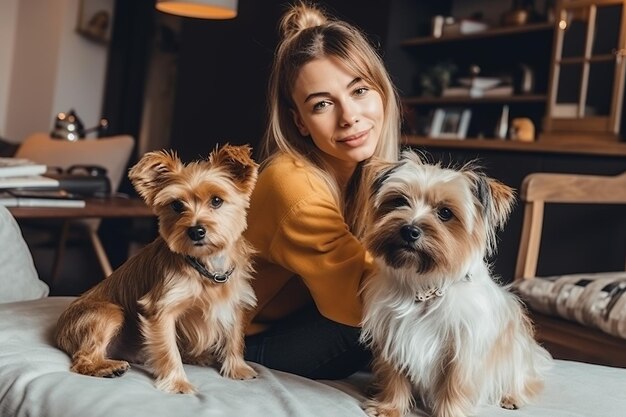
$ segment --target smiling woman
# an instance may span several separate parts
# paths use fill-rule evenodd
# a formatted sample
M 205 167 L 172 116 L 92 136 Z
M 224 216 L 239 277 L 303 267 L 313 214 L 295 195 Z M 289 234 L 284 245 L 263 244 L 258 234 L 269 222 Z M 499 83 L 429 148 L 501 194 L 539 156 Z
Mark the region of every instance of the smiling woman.
M 277 369 L 315 378 L 333 379 L 347 376 L 366 364 L 369 354 L 358 342 L 362 309 L 359 293 L 361 279 L 371 269 L 371 260 L 360 241 L 362 229 L 361 203 L 365 194 L 363 179 L 367 177 L 366 163 L 373 157 L 385 160 L 397 160 L 400 132 L 400 119 L 396 92 L 379 56 L 358 30 L 347 23 L 327 17 L 317 8 L 299 4 L 286 11 L 281 22 L 282 40 L 278 46 L 269 87 L 270 121 L 263 143 L 263 160 L 259 179 L 251 200 L 246 236 L 258 251 L 255 261 L 256 275 L 253 284 L 258 300 L 258 307 L 249 313 L 246 344 L 246 358 Z
M 321 58 L 312 61 L 303 66 L 294 86 L 292 97 L 296 108 L 293 112 L 295 124 L 302 136 L 309 136 L 317 148 L 323 151 L 320 155 L 333 170 L 336 178 L 346 185 L 358 163 L 372 156 L 378 143 L 384 115 L 381 95 L 369 84 L 361 78 L 353 76 L 338 59 L 330 58 Z

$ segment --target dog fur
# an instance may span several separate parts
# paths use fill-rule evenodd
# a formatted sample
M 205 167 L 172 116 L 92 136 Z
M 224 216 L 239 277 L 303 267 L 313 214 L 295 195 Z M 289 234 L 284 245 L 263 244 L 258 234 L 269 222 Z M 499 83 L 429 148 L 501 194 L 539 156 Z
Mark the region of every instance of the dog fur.
M 103 377 L 120 376 L 130 367 L 126 360 L 109 358 L 115 352 L 133 357 L 132 350 L 140 350 L 140 359 L 151 367 L 156 378 L 156 388 L 171 393 L 191 393 L 196 391 L 185 375 L 182 362 L 207 365 L 216 360 L 221 363 L 220 374 L 235 379 L 248 379 L 256 376 L 256 372 L 243 360 L 243 313 L 256 305 L 256 298 L 250 283 L 252 268 L 250 261 L 253 249 L 241 235 L 247 226 L 246 219 L 250 196 L 257 179 L 258 165 L 250 158 L 250 147 L 225 145 L 210 154 L 208 160 L 183 164 L 175 153 L 164 151 L 147 153 L 130 171 L 129 176 L 135 188 L 148 205 L 152 207 L 159 219 L 159 236 L 100 283 L 75 300 L 59 318 L 56 335 L 57 345 L 71 356 L 71 370 L 82 374 Z M 203 266 L 207 274 L 200 274 Z
M 374 356 L 373 368 L 381 391 L 364 405 L 368 416 L 401 417 L 416 405 L 415 392 L 425 408 L 438 417 L 461 417 L 470 415 L 476 405 L 495 404 L 512 409 L 526 404 L 541 391 L 545 371 L 550 367 L 551 357 L 533 338 L 533 328 L 519 299 L 493 279 L 485 258 L 494 252 L 497 231 L 506 222 L 514 200 L 512 188 L 486 176 L 470 165 L 458 170 L 427 164 L 414 152 L 406 151 L 398 163 L 374 161 L 370 168 L 378 174 L 372 179 L 366 245 L 376 260 L 377 271 L 367 279 L 363 287 L 364 311 L 362 341 L 372 348 Z

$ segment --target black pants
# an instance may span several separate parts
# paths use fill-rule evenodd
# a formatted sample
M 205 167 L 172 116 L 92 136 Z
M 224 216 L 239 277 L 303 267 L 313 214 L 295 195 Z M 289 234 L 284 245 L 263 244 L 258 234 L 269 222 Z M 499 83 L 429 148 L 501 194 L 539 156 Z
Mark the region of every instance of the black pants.
M 274 369 L 291 373 L 314 379 L 340 379 L 348 376 L 366 366 L 371 358 L 371 353 L 358 342 L 360 329 L 334 322 L 322 316 L 314 306 L 290 317 L 281 322 L 276 324 L 268 331 L 245 338 L 245 359 Z

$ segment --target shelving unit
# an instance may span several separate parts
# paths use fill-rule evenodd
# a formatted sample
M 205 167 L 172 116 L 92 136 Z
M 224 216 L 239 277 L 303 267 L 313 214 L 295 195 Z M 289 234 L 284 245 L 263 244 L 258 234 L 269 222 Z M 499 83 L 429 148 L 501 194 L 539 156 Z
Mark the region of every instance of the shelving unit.
M 412 91 L 406 91 L 401 100 L 408 116 L 411 120 L 407 120 L 408 134 L 418 137 L 428 135 L 433 112 L 437 109 L 454 111 L 468 109 L 472 111 L 466 137 L 473 138 L 496 136 L 494 132 L 505 105 L 508 106 L 509 121 L 517 117 L 526 117 L 531 119 L 537 133 L 541 130 L 542 123 L 546 110 L 549 72 L 554 30 L 554 23 L 540 22 L 516 26 L 491 28 L 483 31 L 469 34 L 445 35 L 441 37 L 425 36 L 412 37 L 401 40 L 399 44 L 414 65 L 413 86 Z M 532 72 L 533 84 L 531 91 L 522 92 L 520 88 L 514 88 L 514 95 L 489 95 L 475 98 L 468 95 L 452 96 L 437 96 L 423 94 L 416 81 L 435 66 L 443 62 L 452 62 L 458 70 L 454 78 L 469 76 L 468 69 L 475 64 L 481 68 L 480 76 L 496 76 L 513 78 L 523 65 Z M 489 143 L 480 146 L 489 147 Z M 422 142 L 421 145 L 430 145 Z
M 479 97 L 475 98 L 459 96 L 460 97 L 439 97 L 427 96 L 405 97 L 401 99 L 402 103 L 409 105 L 436 105 L 459 104 L 486 103 L 525 103 L 544 103 L 548 97 L 544 94 L 530 94 L 526 95 L 499 96 L 485 97 Z
M 621 156 L 626 157 L 626 143 L 613 143 L 607 142 L 599 144 L 591 144 L 588 142 L 573 142 L 567 146 L 563 146 L 562 142 L 541 141 L 527 142 L 504 140 L 493 138 L 469 139 L 462 140 L 448 139 L 436 139 L 423 136 L 411 135 L 406 135 L 403 139 L 403 144 L 420 148 L 429 149 L 433 148 L 467 150 L 482 150 L 513 151 L 535 153 L 566 154 L 592 155 L 605 156 Z
M 491 28 L 483 31 L 469 34 L 463 34 L 438 37 L 419 37 L 403 40 L 400 45 L 407 47 L 421 45 L 438 44 L 460 41 L 469 41 L 479 39 L 494 37 L 498 37 L 522 34 L 531 32 L 552 31 L 554 30 L 554 24 L 546 22 L 542 22 L 540 23 L 532 23 L 520 26 L 502 27 Z

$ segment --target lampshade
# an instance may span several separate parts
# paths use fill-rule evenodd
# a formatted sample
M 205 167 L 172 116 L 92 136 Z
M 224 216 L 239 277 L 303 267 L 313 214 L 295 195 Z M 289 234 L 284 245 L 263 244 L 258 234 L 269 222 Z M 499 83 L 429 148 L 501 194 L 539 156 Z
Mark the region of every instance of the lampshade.
M 238 0 L 157 0 L 156 8 L 163 12 L 181 16 L 208 19 L 231 19 L 237 16 L 237 10 Z

